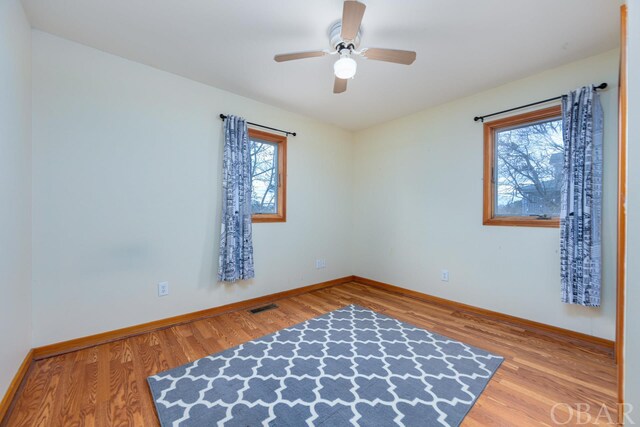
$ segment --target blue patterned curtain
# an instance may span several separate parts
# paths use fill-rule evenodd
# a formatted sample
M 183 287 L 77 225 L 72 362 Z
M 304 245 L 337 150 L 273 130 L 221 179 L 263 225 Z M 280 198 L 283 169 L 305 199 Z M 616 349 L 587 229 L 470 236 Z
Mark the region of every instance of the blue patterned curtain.
M 563 119 L 564 159 L 564 179 L 561 191 L 560 233 L 562 302 L 596 307 L 600 305 L 601 281 L 601 236 L 603 113 L 598 94 L 592 87 L 583 87 L 564 96 L 562 100 Z
M 235 116 L 228 116 L 225 122 L 225 138 L 223 168 L 223 190 L 221 232 L 218 277 L 219 281 L 231 282 L 248 279 L 254 277 L 254 268 L 252 234 L 251 203 L 251 184 L 250 149 L 246 121 L 242 118 Z

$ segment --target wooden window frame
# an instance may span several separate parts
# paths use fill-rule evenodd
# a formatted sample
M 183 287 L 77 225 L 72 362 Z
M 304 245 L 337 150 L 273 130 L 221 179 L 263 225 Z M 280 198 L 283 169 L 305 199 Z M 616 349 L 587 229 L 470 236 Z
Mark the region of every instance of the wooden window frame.
M 252 214 L 252 223 L 279 222 L 286 222 L 286 185 L 287 175 L 286 170 L 287 160 L 287 137 L 251 128 L 248 128 L 248 135 L 249 139 L 257 139 L 277 144 L 278 156 L 278 191 L 277 198 L 278 202 L 277 209 L 277 213 L 273 214 L 269 213 L 256 213 Z
M 537 227 L 558 228 L 560 224 L 559 218 L 541 219 L 518 216 L 495 216 L 495 189 L 493 172 L 495 164 L 495 138 L 496 132 L 506 128 L 513 127 L 530 123 L 561 117 L 562 112 L 561 105 L 556 105 L 551 107 L 546 108 L 511 116 L 493 121 L 484 123 L 484 168 L 483 179 L 484 183 L 483 206 L 483 225 L 514 226 Z

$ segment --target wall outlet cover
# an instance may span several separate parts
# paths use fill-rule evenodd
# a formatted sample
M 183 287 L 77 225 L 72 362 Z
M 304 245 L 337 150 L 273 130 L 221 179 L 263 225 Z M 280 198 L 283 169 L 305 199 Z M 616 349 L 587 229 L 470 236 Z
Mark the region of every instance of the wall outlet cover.
M 167 281 L 158 283 L 158 295 L 159 297 L 166 296 L 169 294 L 169 282 L 165 282 Z

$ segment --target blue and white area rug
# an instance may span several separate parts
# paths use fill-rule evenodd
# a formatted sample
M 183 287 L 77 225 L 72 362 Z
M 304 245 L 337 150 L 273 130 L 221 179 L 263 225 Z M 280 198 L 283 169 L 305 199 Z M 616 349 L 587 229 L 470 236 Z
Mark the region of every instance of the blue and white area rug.
M 167 426 L 382 426 L 404 425 L 409 426 L 459 425 L 502 362 L 503 358 L 358 306 L 351 305 L 274 333 L 148 378 L 161 424 Z

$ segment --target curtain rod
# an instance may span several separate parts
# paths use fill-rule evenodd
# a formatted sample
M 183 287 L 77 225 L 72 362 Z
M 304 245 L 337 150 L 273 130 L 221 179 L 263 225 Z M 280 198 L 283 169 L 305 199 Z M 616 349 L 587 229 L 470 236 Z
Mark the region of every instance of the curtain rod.
M 555 97 L 536 102 L 505 110 L 497 112 L 482 116 L 478 116 L 474 117 L 474 121 L 479 121 L 484 122 L 484 119 L 493 116 L 513 111 L 548 102 L 561 99 L 562 96 Z M 602 83 L 596 86 L 592 84 L 593 90 L 604 89 L 608 87 L 607 83 Z
M 248 125 L 256 126 L 259 127 L 279 132 L 283 133 L 287 136 L 289 135 L 296 136 L 297 134 L 296 132 L 292 132 L 275 128 L 255 123 L 251 122 L 247 122 Z M 219 117 L 224 121 L 228 116 L 221 113 Z

